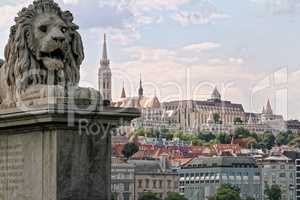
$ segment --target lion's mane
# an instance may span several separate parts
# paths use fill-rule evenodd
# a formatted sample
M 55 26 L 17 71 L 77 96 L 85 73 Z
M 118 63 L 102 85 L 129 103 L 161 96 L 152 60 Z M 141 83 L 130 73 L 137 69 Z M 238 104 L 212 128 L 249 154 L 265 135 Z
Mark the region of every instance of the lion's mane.
M 80 78 L 80 66 L 84 58 L 83 46 L 81 38 L 78 32 L 78 26 L 73 23 L 73 15 L 68 11 L 62 11 L 58 5 L 52 0 L 35 0 L 33 4 L 21 10 L 15 20 L 15 24 L 11 27 L 9 39 L 8 43 L 5 48 L 5 62 L 2 67 L 6 73 L 5 80 L 11 92 L 20 93 L 24 91 L 29 87 L 33 85 L 42 85 L 53 84 L 48 82 L 48 71 L 36 57 L 37 51 L 33 43 L 33 25 L 35 17 L 42 13 L 52 13 L 56 14 L 65 22 L 68 27 L 70 40 L 71 41 L 68 45 L 68 50 L 66 50 L 66 60 L 64 68 L 60 71 L 55 71 L 54 79 L 54 83 L 61 83 L 70 86 L 77 86 Z M 13 99 L 17 94 L 12 94 Z

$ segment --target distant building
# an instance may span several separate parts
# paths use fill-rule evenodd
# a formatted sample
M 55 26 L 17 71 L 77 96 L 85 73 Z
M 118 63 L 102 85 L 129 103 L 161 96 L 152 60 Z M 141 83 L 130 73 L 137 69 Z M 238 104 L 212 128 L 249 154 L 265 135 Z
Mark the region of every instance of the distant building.
M 198 130 L 202 124 L 210 123 L 229 124 L 233 124 L 235 118 L 239 118 L 243 121 L 245 118 L 243 106 L 240 104 L 234 104 L 229 101 L 225 101 L 221 100 L 221 96 L 218 90 L 215 88 L 212 93 L 211 98 L 206 101 L 187 100 L 185 101 L 175 101 L 167 102 L 163 103 L 163 107 L 166 112 L 171 113 L 169 117 L 171 122 L 178 124 L 178 128 L 180 129 L 193 131 L 194 130 Z M 216 117 L 218 121 L 216 123 Z
M 129 163 L 135 165 L 135 200 L 138 200 L 139 196 L 144 192 L 152 192 L 157 193 L 159 197 L 163 199 L 166 198 L 169 192 L 178 192 L 178 178 L 177 173 L 172 172 L 168 171 L 167 166 L 167 161 L 166 163 L 167 156 L 162 156 L 161 161 L 155 160 L 129 160 Z
M 138 95 L 133 97 L 128 97 L 126 96 L 126 92 L 124 86 L 123 86 L 120 98 L 115 100 L 113 103 L 113 106 L 118 107 L 132 107 L 137 108 L 141 110 L 141 117 L 136 119 L 132 120 L 132 126 L 136 128 L 140 127 L 147 128 L 162 128 L 167 126 L 167 125 L 163 119 L 163 112 L 160 101 L 159 100 L 156 95 L 155 95 L 151 97 L 144 96 L 144 92 L 143 88 L 142 79 L 140 79 L 140 85 L 138 91 Z
M 282 198 L 280 199 L 287 200 L 295 200 L 296 196 L 295 179 L 296 172 L 295 167 L 295 160 L 292 159 L 284 155 L 280 154 L 276 155 L 272 155 L 268 157 L 261 160 L 260 164 L 262 168 L 262 190 L 264 191 L 267 185 L 270 187 L 273 185 L 279 185 L 282 193 Z
M 100 93 L 101 94 L 105 105 L 109 105 L 112 101 L 112 93 L 111 89 L 112 83 L 111 79 L 112 75 L 110 67 L 110 60 L 108 59 L 107 48 L 106 39 L 106 35 L 104 34 L 103 48 L 102 57 L 100 61 L 100 67 L 98 73 L 98 85 Z
M 117 199 L 118 200 L 134 200 L 135 198 L 134 188 L 135 180 L 135 176 L 134 178 L 135 172 L 135 166 L 132 164 L 127 163 L 123 160 L 119 158 L 112 158 L 111 177 L 111 190 L 114 195 L 116 195 Z
M 187 199 L 192 200 L 207 200 L 210 196 L 214 195 L 219 187 L 223 184 L 230 184 L 239 187 L 243 198 L 248 197 L 252 197 L 258 200 L 262 200 L 261 181 L 261 177 L 260 170 L 254 159 L 247 157 L 224 157 L 220 156 L 212 157 L 204 157 L 200 156 L 191 160 L 179 169 L 178 173 L 180 177 L 179 188 L 180 192 L 184 194 Z
M 288 120 L 287 122 L 286 120 L 286 125 L 288 130 L 290 130 L 294 133 L 300 133 L 300 121 L 298 120 Z

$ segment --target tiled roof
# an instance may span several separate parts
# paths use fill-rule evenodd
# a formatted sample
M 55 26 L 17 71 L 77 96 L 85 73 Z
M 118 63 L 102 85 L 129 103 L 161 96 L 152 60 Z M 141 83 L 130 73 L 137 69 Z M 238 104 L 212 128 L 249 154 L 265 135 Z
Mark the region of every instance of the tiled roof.
M 247 157 L 239 157 L 227 156 L 223 156 L 207 157 L 201 156 L 193 159 L 184 166 L 187 167 L 193 167 L 193 166 L 198 168 L 205 167 L 205 168 L 210 167 L 223 167 L 244 166 L 246 165 L 257 166 L 255 161 L 253 158 Z

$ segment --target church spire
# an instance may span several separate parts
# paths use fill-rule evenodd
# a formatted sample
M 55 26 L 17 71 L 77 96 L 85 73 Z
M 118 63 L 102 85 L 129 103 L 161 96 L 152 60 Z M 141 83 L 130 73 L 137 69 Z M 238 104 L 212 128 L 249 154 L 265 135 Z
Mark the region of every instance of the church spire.
M 123 81 L 123 86 L 121 96 L 121 98 L 126 98 L 126 94 L 124 86 L 124 82 Z
M 98 74 L 98 78 L 99 90 L 101 94 L 105 105 L 109 105 L 112 100 L 111 89 L 112 83 L 111 78 L 112 76 L 110 66 L 110 62 L 108 58 L 107 47 L 106 38 L 106 34 L 104 34 L 103 45 L 102 53 L 102 57 L 100 60 L 100 66 Z
M 267 104 L 266 111 L 265 109 L 266 114 L 273 114 L 273 112 L 270 102 L 270 101 L 268 98 Z
M 138 92 L 139 97 L 142 97 L 143 95 L 143 91 L 142 82 L 142 78 L 140 73 L 140 86 Z
M 106 34 L 104 34 L 103 42 L 102 53 L 102 57 L 100 61 L 101 65 L 102 66 L 107 66 L 111 63 L 110 62 L 108 58 L 107 49 Z

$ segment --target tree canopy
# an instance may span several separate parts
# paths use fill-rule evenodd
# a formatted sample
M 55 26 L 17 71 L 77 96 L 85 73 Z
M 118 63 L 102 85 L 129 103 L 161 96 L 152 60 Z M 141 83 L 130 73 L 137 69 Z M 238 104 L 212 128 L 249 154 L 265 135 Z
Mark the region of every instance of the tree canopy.
M 156 193 L 149 192 L 145 192 L 143 193 L 139 196 L 138 200 L 161 200 Z
M 139 151 L 139 148 L 136 144 L 132 143 L 128 143 L 126 144 L 125 144 L 123 148 L 122 153 L 124 156 L 125 157 L 128 159 L 129 158 L 137 152 Z
M 222 185 L 218 189 L 216 195 L 209 198 L 209 200 L 241 200 L 240 193 L 240 192 L 239 188 L 226 184 Z
M 185 196 L 179 194 L 179 193 L 172 192 L 168 194 L 168 196 L 163 200 L 188 200 L 188 199 L 184 197 Z
M 266 196 L 268 200 L 281 200 L 281 190 L 279 186 L 277 185 L 272 185 L 270 188 L 269 185 L 266 185 L 265 192 L 265 196 Z

